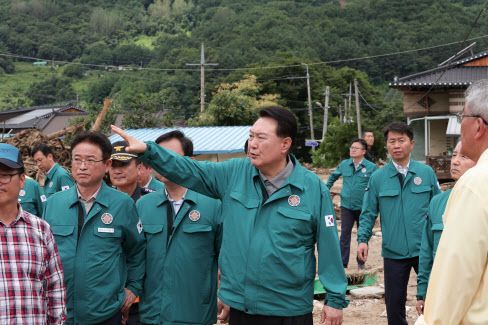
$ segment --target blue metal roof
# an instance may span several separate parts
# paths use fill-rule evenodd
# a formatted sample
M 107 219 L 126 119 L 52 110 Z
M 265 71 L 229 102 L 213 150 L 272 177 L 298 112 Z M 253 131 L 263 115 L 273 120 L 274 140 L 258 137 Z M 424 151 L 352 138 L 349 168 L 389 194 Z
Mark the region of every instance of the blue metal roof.
M 185 135 L 193 141 L 194 149 L 194 154 L 236 153 L 240 152 L 244 152 L 244 145 L 249 136 L 249 131 L 252 126 L 220 126 L 216 127 L 187 127 L 165 128 L 126 129 L 125 132 L 139 140 L 144 141 L 154 141 L 162 134 L 176 130 L 182 131 Z M 108 138 L 112 143 L 118 141 L 123 140 L 119 135 L 115 134 Z

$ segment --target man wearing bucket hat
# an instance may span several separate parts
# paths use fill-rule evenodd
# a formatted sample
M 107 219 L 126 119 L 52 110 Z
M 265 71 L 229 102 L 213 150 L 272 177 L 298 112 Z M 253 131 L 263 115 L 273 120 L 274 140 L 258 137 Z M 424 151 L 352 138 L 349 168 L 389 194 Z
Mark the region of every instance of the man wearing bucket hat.
M 18 149 L 8 144 L 0 143 L 0 268 L 2 275 L 0 279 L 0 324 L 63 324 L 66 318 L 66 297 L 61 264 L 51 228 L 47 222 L 23 210 L 18 201 L 19 192 L 24 187 L 25 179 L 23 161 Z

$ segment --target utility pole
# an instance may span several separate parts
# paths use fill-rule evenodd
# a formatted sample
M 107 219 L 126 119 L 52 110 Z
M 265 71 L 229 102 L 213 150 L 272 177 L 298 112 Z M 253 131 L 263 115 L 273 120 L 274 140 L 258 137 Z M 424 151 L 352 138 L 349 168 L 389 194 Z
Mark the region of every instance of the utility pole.
M 342 110 L 342 106 L 340 103 L 339 108 L 340 122 L 342 125 L 343 123 L 343 119 Z
M 329 86 L 327 86 L 325 92 L 325 97 L 324 116 L 323 125 L 322 140 L 324 140 L 327 132 L 328 115 L 329 103 L 329 95 L 330 93 Z
M 355 93 L 356 108 L 357 118 L 358 136 L 358 138 L 361 138 L 362 131 L 361 128 L 360 109 L 359 103 L 358 84 L 357 79 L 354 79 Z
M 188 64 L 188 63 L 185 65 L 192 66 L 200 66 L 201 68 L 201 93 L 200 97 L 201 111 L 202 113 L 204 111 L 205 99 L 205 79 L 204 74 L 205 76 L 205 71 L 204 67 L 207 65 L 212 65 L 214 66 L 219 64 L 217 63 L 205 63 L 204 52 L 204 45 L 202 42 L 201 49 L 201 60 L 199 64 Z
M 343 123 L 348 123 L 347 118 L 348 120 L 347 107 L 347 98 L 344 98 L 344 122 L 340 122 Z
M 307 82 L 308 102 L 308 106 L 310 122 L 311 140 L 313 141 L 315 140 L 314 135 L 313 117 L 312 112 L 311 97 L 310 82 L 310 78 L 308 68 L 308 64 L 304 63 L 301 63 L 301 64 L 306 66 L 306 72 L 307 72 L 306 76 Z M 313 152 L 315 148 L 316 147 L 312 147 Z
M 350 83 L 349 99 L 348 108 L 349 115 L 351 116 L 352 114 L 351 115 L 352 110 L 351 106 L 352 92 L 352 84 Z

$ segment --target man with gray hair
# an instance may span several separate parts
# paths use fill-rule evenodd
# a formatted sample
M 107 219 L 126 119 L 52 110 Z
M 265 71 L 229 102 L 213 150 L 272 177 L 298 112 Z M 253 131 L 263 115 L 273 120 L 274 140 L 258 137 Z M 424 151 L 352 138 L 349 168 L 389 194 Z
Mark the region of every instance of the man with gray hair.
M 465 94 L 465 109 L 457 115 L 458 121 L 461 125 L 462 148 L 461 154 L 478 163 L 459 179 L 450 196 L 443 219 L 445 226 L 438 248 L 428 288 L 424 315 L 417 320 L 416 325 L 427 324 L 486 324 L 488 317 L 488 282 L 486 278 L 488 257 L 488 183 L 488 80 L 484 79 L 473 83 L 467 90 Z

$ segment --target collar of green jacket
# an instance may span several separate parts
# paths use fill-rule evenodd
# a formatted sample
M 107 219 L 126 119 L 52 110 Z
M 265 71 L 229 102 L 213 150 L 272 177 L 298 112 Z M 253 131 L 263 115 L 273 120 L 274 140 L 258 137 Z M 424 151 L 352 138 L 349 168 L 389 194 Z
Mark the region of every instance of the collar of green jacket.
M 389 177 L 397 177 L 395 176 L 399 173 L 398 171 L 393 164 L 393 160 L 392 160 L 384 167 L 382 168 L 387 168 Z M 418 162 L 412 159 L 410 159 L 409 167 L 407 175 L 408 178 L 408 174 L 413 173 L 411 174 L 416 174 L 419 166 L 421 163 Z
M 189 189 L 188 189 L 185 196 L 184 202 L 188 202 L 188 201 L 193 203 L 196 204 L 198 203 L 198 198 L 197 193 Z M 150 194 L 153 195 L 158 195 L 157 206 L 159 206 L 163 204 L 168 201 L 169 201 L 164 190 L 162 191 L 158 191 Z
M 48 179 L 52 179 L 54 174 L 55 174 L 58 168 L 60 167 L 58 163 L 55 163 L 51 169 L 48 174 L 47 173 L 45 179 L 48 180 Z
M 110 193 L 108 193 L 110 188 L 109 187 L 106 183 L 102 181 L 102 184 L 98 194 L 94 202 L 93 207 L 97 203 L 102 206 L 107 207 L 105 208 L 109 207 L 110 201 Z M 74 186 L 68 190 L 72 192 L 71 193 L 68 198 L 70 207 L 71 207 L 79 202 L 78 197 L 77 186 Z
M 291 158 L 294 165 L 294 168 L 291 174 L 285 181 L 281 186 L 280 188 L 282 188 L 288 185 L 294 186 L 302 191 L 304 190 L 303 180 L 305 176 L 304 174 L 306 170 L 305 168 L 296 168 L 301 166 L 296 158 L 291 154 L 287 155 Z M 253 179 L 257 178 L 255 177 L 260 177 L 259 173 L 258 168 L 255 167 L 253 170 Z M 259 180 L 262 181 L 262 179 Z

